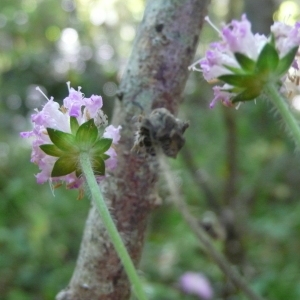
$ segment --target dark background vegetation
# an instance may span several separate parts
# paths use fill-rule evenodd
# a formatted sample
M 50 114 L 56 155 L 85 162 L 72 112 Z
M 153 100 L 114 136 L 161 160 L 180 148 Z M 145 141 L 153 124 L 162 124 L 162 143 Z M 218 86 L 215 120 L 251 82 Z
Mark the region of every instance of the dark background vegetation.
M 48 185 L 36 185 L 34 175 L 39 169 L 30 163 L 30 144 L 19 138 L 19 131 L 30 130 L 30 116 L 34 108 L 39 107 L 46 101 L 34 88 L 38 85 L 59 102 L 67 95 L 66 81 L 71 81 L 73 87 L 82 86 L 85 95 L 98 94 L 103 96 L 106 114 L 111 115 L 118 83 L 131 49 L 133 39 L 144 10 L 144 0 L 115 1 L 69 0 L 58 1 L 54 0 L 1 0 L 0 9 L 0 297 L 4 300 L 54 299 L 56 293 L 66 286 L 74 268 L 89 203 L 88 197 L 77 201 L 77 191 L 67 191 L 62 187 L 56 190 L 54 198 Z M 259 293 L 270 299 L 300 299 L 300 171 L 299 154 L 285 129 L 267 101 L 248 102 L 236 110 L 218 106 L 210 111 L 208 105 L 212 95 L 211 88 L 202 78 L 201 73 L 191 73 L 185 91 L 179 116 L 190 121 L 191 126 L 186 133 L 186 145 L 176 161 L 170 161 L 174 175 L 191 210 L 214 236 L 216 245 L 247 278 L 248 283 Z M 163 204 L 155 210 L 149 224 L 148 236 L 141 265 L 144 283 L 151 299 L 197 299 L 180 293 L 177 283 L 180 276 L 187 271 L 201 272 L 209 279 L 214 290 L 214 299 L 244 299 L 240 293 L 232 288 L 214 263 L 203 252 L 201 246 L 173 205 L 162 176 L 159 191 Z M 217 25 L 245 12 L 253 23 L 253 29 L 266 34 L 273 18 L 291 15 L 290 20 L 299 18 L 300 7 L 298 1 L 242 0 L 214 0 L 210 7 L 210 16 Z M 202 33 L 197 58 L 201 57 L 208 44 L 219 37 L 207 24 Z

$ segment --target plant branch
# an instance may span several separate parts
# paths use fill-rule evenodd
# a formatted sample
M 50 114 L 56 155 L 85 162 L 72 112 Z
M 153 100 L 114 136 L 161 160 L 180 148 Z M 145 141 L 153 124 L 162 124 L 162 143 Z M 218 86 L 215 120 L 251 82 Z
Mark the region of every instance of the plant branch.
M 236 123 L 235 119 L 234 112 L 225 107 L 224 107 L 223 111 L 224 115 L 224 119 L 226 130 L 226 160 L 227 174 L 228 174 L 224 190 L 224 205 L 229 206 L 234 206 L 234 204 L 236 193 L 237 166 L 237 140 Z
M 221 207 L 217 199 L 209 185 L 207 183 L 202 174 L 198 171 L 196 162 L 193 158 L 193 154 L 191 152 L 188 148 L 189 147 L 184 147 L 181 151 L 181 156 L 185 164 L 187 169 L 191 174 L 194 181 L 196 185 L 200 189 L 201 189 L 205 196 L 205 199 L 208 205 L 215 213 L 219 214 L 221 210 Z
M 197 221 L 190 213 L 180 194 L 181 194 L 176 184 L 171 171 L 167 163 L 164 158 L 161 158 L 160 163 L 162 167 L 173 201 L 176 206 L 186 222 L 197 237 L 203 246 L 204 250 L 213 260 L 219 267 L 222 271 L 231 281 L 236 287 L 243 291 L 244 294 L 251 300 L 263 300 L 263 298 L 255 293 L 247 284 L 240 273 L 234 268 L 230 264 L 226 259 L 225 256 L 216 249 L 208 236 L 205 232 L 199 225 Z

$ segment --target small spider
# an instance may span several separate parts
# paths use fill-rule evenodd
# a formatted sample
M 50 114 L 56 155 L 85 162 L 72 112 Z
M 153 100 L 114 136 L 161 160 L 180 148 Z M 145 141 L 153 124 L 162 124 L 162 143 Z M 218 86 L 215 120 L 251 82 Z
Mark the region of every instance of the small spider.
M 164 154 L 175 159 L 179 151 L 183 146 L 185 142 L 183 135 L 185 131 L 189 126 L 189 123 L 178 119 L 173 115 L 165 108 L 158 108 L 153 110 L 149 116 L 141 116 L 139 122 L 140 120 L 139 128 L 136 134 L 135 141 L 132 150 L 138 153 L 145 153 L 153 156 L 156 155 L 157 150 L 161 149 Z

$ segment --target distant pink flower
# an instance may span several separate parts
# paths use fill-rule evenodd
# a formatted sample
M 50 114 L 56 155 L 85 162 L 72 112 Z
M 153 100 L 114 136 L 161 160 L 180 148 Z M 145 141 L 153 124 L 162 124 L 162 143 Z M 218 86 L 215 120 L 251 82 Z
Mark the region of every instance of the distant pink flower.
M 203 274 L 194 272 L 186 272 L 180 277 L 179 282 L 180 287 L 184 293 L 189 294 L 197 295 L 200 299 L 207 300 L 212 299 L 213 295 L 213 291 L 210 283 L 206 277 Z
M 82 178 L 78 178 L 74 172 L 64 176 L 56 177 L 51 178 L 51 172 L 58 157 L 50 156 L 41 150 L 40 146 L 46 144 L 52 144 L 48 134 L 46 128 L 56 129 L 67 133 L 71 133 L 70 122 L 70 117 L 76 117 L 79 126 L 95 116 L 101 111 L 101 115 L 105 116 L 101 109 L 103 104 L 101 96 L 93 95 L 89 98 L 86 99 L 78 87 L 78 91 L 70 87 L 70 83 L 68 81 L 69 94 L 63 101 L 64 104 L 61 108 L 58 103 L 53 101 L 53 97 L 49 98 L 41 111 L 35 110 L 36 112 L 31 117 L 33 125 L 33 131 L 21 132 L 20 136 L 24 138 L 32 138 L 32 148 L 31 161 L 39 166 L 40 172 L 36 176 L 37 182 L 41 184 L 47 181 L 56 182 L 64 181 L 67 185 L 68 188 L 80 188 L 83 182 Z M 111 156 L 105 162 L 106 169 L 111 170 L 116 167 L 117 161 L 117 155 L 114 148 L 120 138 L 120 134 L 121 126 L 115 127 L 111 125 L 105 128 L 104 136 L 113 140 L 112 145 L 105 154 Z

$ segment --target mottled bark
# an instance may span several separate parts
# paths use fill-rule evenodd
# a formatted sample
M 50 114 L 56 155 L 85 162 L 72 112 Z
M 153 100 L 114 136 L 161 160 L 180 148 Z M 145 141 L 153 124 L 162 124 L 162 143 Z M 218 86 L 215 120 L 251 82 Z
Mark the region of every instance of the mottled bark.
M 197 44 L 199 35 L 209 0 L 168 0 L 164 1 L 156 0 L 149 0 L 146 8 L 145 13 L 134 43 L 133 50 L 123 77 L 118 95 L 119 100 L 114 114 L 113 123 L 122 125 L 122 137 L 118 147 L 118 169 L 102 183 L 102 190 L 116 222 L 118 229 L 135 264 L 139 263 L 143 245 L 147 219 L 152 209 L 156 205 L 155 186 L 157 179 L 158 162 L 155 157 L 142 157 L 130 151 L 132 147 L 136 128 L 137 116 L 142 113 L 148 115 L 154 108 L 165 107 L 176 114 L 188 73 L 188 65 L 192 62 Z M 111 244 L 95 207 L 92 205 L 87 221 L 76 268 L 68 286 L 56 296 L 58 300 L 97 300 L 117 300 L 130 299 L 130 286 L 121 264 Z

